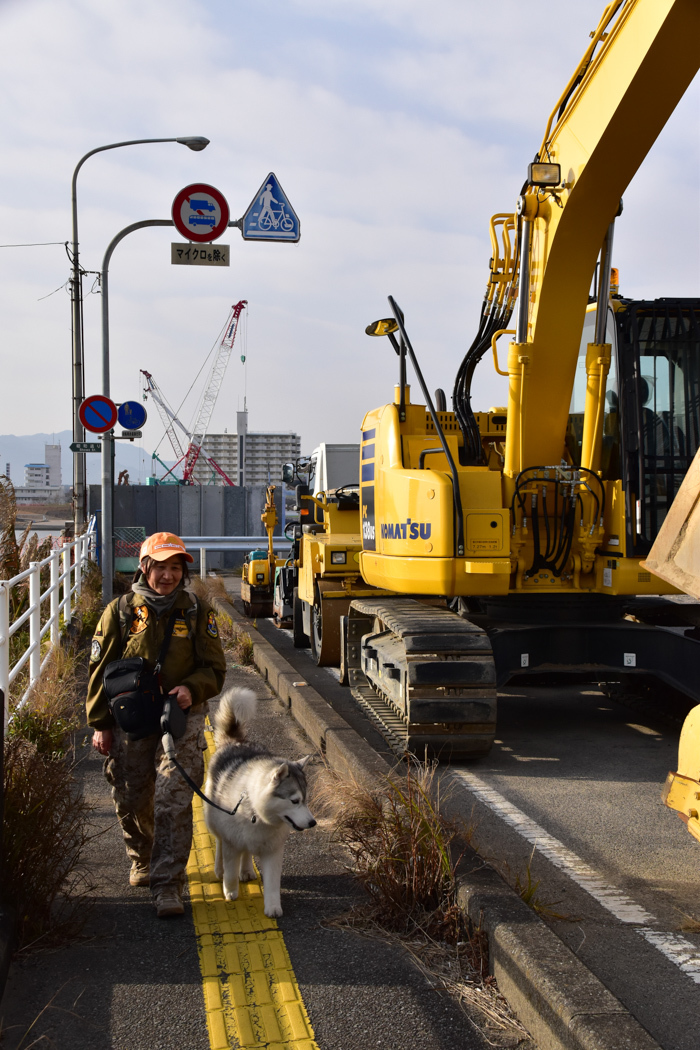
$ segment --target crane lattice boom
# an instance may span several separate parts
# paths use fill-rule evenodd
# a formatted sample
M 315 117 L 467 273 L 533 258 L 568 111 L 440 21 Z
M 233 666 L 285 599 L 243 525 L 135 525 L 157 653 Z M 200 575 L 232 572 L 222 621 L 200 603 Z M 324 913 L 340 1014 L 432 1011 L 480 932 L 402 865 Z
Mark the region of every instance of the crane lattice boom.
M 218 348 L 196 415 L 189 446 L 185 455 L 185 462 L 183 470 L 183 481 L 189 482 L 201 450 L 229 361 L 236 336 L 241 314 L 247 304 L 247 300 L 241 300 L 233 306 L 225 328 L 225 333 Z

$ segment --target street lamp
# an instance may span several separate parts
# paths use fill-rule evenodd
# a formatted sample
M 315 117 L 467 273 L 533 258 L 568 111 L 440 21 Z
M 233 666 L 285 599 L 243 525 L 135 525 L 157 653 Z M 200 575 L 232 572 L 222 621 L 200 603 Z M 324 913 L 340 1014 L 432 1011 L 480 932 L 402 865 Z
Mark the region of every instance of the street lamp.
M 80 406 L 84 398 L 82 311 L 82 285 L 79 261 L 77 204 L 77 176 L 82 166 L 87 159 L 97 153 L 129 145 L 168 142 L 177 142 L 194 151 L 202 151 L 210 142 L 204 136 L 187 136 L 174 138 L 152 138 L 119 142 L 95 148 L 84 155 L 78 163 L 73 173 L 71 202 L 72 212 L 72 268 L 70 282 L 72 318 L 72 392 L 73 442 L 84 441 L 84 432 L 79 413 Z M 76 535 L 86 521 L 85 453 L 74 453 L 73 461 L 74 505 L 74 521 Z

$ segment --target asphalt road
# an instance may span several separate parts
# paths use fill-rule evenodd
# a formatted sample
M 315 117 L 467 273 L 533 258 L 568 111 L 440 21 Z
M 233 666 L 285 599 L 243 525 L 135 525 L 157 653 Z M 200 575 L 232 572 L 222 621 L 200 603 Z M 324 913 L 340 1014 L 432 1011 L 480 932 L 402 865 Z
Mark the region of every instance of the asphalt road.
M 442 790 L 451 792 L 450 810 L 473 829 L 473 842 L 512 885 L 529 886 L 543 917 L 561 938 L 632 1013 L 665 1050 L 698 1050 L 697 1018 L 700 1007 L 700 848 L 677 817 L 661 803 L 660 794 L 667 772 L 676 766 L 679 725 L 665 713 L 661 698 L 639 710 L 611 701 L 596 688 L 509 689 L 499 694 L 498 737 L 490 756 L 481 760 L 441 767 Z M 270 621 L 258 621 L 258 629 L 375 748 L 384 748 L 376 732 L 329 669 L 315 668 L 307 650 L 293 650 L 289 632 L 279 632 Z M 697 933 L 687 929 L 688 919 L 696 921 Z
M 81 751 L 83 788 L 94 804 L 94 836 L 86 860 L 86 874 L 93 886 L 87 898 L 83 936 L 60 948 L 30 953 L 14 961 L 1 1004 L 3 1050 L 34 1047 L 77 1050 L 209 1050 L 194 926 L 188 909 L 184 919 L 157 920 L 148 889 L 128 887 L 128 866 L 99 758 L 87 744 L 87 733 Z M 438 993 L 401 950 L 379 941 L 324 925 L 360 899 L 360 891 L 346 870 L 344 859 L 331 847 L 329 822 L 322 820 L 316 829 L 289 838 L 282 879 L 283 916 L 279 921 L 320 1050 L 363 1050 L 374 1046 L 389 1050 L 485 1050 L 490 1045 L 452 1000 Z M 259 715 L 249 735 L 281 755 L 297 758 L 311 750 L 309 743 L 256 673 L 233 668 L 228 681 L 252 684 L 260 698 Z

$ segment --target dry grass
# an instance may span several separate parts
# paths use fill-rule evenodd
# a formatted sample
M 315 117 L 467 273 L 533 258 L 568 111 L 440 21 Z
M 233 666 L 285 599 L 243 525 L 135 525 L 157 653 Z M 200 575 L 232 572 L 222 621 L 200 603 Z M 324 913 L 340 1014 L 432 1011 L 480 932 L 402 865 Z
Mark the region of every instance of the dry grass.
M 83 901 L 89 891 L 80 859 L 89 837 L 89 807 L 77 783 L 73 734 L 83 723 L 82 696 L 87 675 L 87 653 L 85 649 L 101 611 L 99 570 L 95 566 L 87 572 L 76 612 L 84 627 L 79 635 L 66 630 L 23 706 L 17 707 L 17 698 L 26 689 L 26 677 L 18 676 L 16 694 L 10 698 L 10 719 L 4 749 L 4 835 L 3 898 L 12 908 L 16 916 L 15 946 L 21 950 L 63 941 L 79 929 L 85 912 Z M 0 515 L 3 530 L 0 551 L 0 570 L 10 573 L 27 558 L 35 561 L 40 550 L 24 539 L 14 545 L 13 496 L 0 478 Z M 16 600 L 24 600 L 20 591 Z
M 463 1008 L 470 1019 L 477 1015 L 479 1029 L 495 1047 L 517 1047 L 530 1039 L 512 1013 L 488 971 L 488 945 L 484 932 L 472 925 L 458 906 L 455 851 L 458 833 L 468 840 L 470 832 L 445 819 L 435 801 L 435 769 L 415 762 L 402 774 L 387 777 L 373 790 L 329 772 L 315 790 L 314 804 L 335 819 L 334 839 L 352 859 L 351 871 L 367 894 L 369 900 L 329 924 L 402 945 L 433 986 L 449 993 Z
M 236 663 L 240 666 L 254 666 L 254 644 L 251 637 L 245 630 L 234 624 L 230 617 L 217 609 L 217 620 L 219 632 L 224 650 L 232 655 Z M 197 596 L 206 600 L 216 606 L 216 601 L 223 602 L 230 602 L 231 598 L 225 588 L 223 581 L 220 577 L 209 576 L 204 581 L 197 577 L 192 579 L 190 587 Z
M 681 912 L 681 921 L 679 925 L 679 930 L 683 932 L 696 933 L 700 933 L 700 920 L 694 916 Z

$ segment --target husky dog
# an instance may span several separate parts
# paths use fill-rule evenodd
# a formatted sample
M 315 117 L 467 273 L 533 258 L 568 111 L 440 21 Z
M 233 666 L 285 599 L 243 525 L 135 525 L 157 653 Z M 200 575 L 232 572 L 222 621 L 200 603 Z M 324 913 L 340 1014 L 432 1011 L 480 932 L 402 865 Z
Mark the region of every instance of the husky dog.
M 312 755 L 295 762 L 272 756 L 267 749 L 254 743 L 245 743 L 244 726 L 255 714 L 256 698 L 252 690 L 233 688 L 223 694 L 214 721 L 216 751 L 209 765 L 205 795 L 229 814 L 206 804 L 204 808 L 207 827 L 216 840 L 215 875 L 222 880 L 226 900 L 237 900 L 240 881 L 248 881 L 256 878 L 252 857 L 257 859 L 263 879 L 265 916 L 281 917 L 280 888 L 283 851 L 286 840 L 293 830 L 301 831 L 316 826 L 316 821 L 306 804 L 306 777 L 303 770 Z

